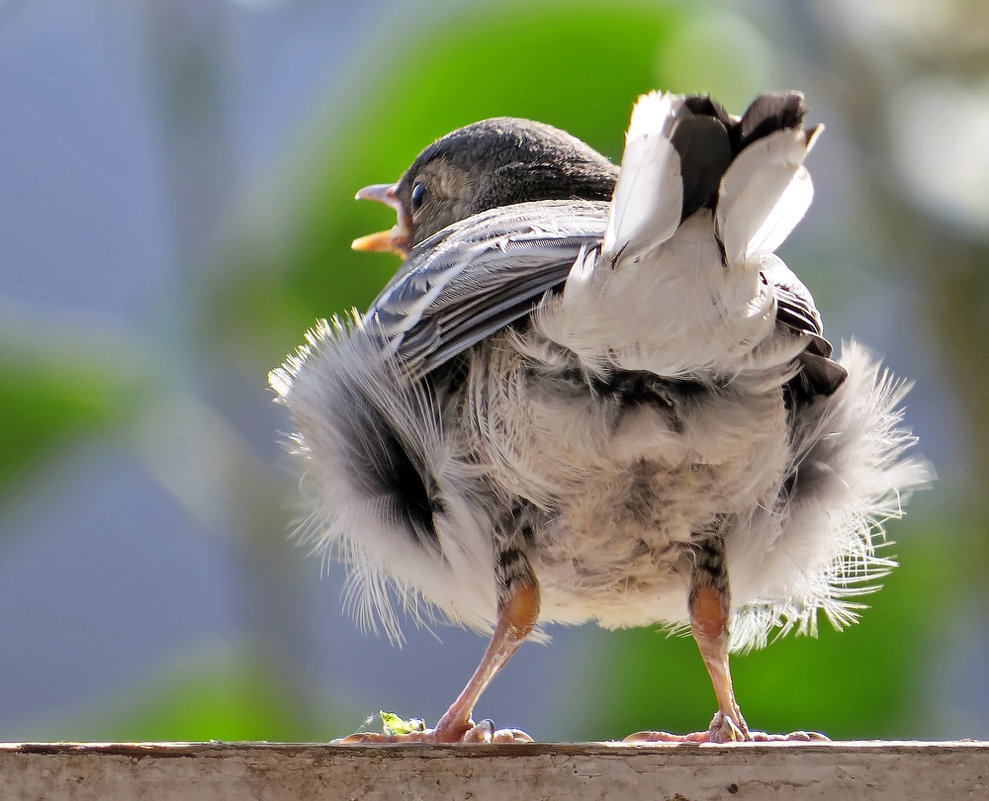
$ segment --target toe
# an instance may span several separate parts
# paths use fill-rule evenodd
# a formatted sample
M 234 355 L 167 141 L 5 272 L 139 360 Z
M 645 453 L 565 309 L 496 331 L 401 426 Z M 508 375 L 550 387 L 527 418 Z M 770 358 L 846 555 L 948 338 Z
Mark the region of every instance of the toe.
M 460 742 L 467 743 L 530 743 L 534 742 L 533 738 L 520 729 L 511 728 L 495 730 L 493 721 L 486 719 L 475 725 L 463 735 Z
M 495 732 L 493 721 L 486 719 L 475 725 L 471 728 L 461 737 L 459 741 L 465 743 L 492 743 Z
M 761 742 L 773 741 L 802 742 L 829 742 L 830 738 L 819 732 L 810 732 L 801 730 L 785 734 L 771 734 L 764 732 L 752 732 L 751 737 L 754 741 Z
M 654 744 L 667 743 L 671 744 L 688 743 L 697 743 L 709 741 L 709 732 L 696 732 L 688 734 L 675 734 L 663 731 L 641 731 L 624 738 L 623 742 L 645 744 L 649 743 Z
M 525 732 L 519 729 L 512 728 L 496 730 L 492 736 L 492 742 L 497 743 L 535 743 L 534 739 Z
M 330 741 L 331 745 L 391 744 L 398 743 L 431 742 L 432 729 L 399 734 L 387 734 L 372 732 L 358 732 L 343 738 L 334 739 Z

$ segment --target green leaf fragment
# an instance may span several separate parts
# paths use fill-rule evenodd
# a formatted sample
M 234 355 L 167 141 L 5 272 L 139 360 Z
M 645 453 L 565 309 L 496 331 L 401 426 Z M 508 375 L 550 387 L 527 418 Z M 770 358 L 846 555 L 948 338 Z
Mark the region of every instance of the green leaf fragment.
M 394 713 L 379 711 L 379 715 L 381 719 L 383 733 L 387 736 L 402 735 L 425 730 L 425 723 L 420 719 L 416 718 L 404 719 Z

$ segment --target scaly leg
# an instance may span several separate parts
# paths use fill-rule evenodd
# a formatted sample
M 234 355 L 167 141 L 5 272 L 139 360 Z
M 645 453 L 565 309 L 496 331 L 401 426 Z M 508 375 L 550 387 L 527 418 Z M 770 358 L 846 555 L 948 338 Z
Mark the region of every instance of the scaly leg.
M 489 719 L 475 725 L 472 719 L 473 708 L 483 691 L 494 677 L 507 663 L 529 635 L 537 622 L 540 604 L 539 586 L 530 574 L 530 580 L 518 581 L 507 587 L 500 605 L 495 630 L 478 667 L 461 693 L 440 719 L 435 728 L 401 734 L 358 733 L 334 742 L 347 744 L 360 743 L 415 742 L 443 743 L 468 742 L 532 742 L 531 737 L 517 729 L 496 730 Z
M 735 698 L 729 666 L 727 625 L 729 616 L 727 590 L 723 591 L 713 584 L 696 584 L 692 587 L 688 605 L 693 635 L 709 673 L 715 692 L 719 709 L 712 721 L 708 733 L 708 741 L 717 743 L 748 740 L 752 738 Z
M 795 732 L 785 735 L 773 735 L 762 732 L 750 732 L 735 698 L 729 666 L 728 643 L 728 629 L 730 602 L 728 578 L 724 563 L 723 539 L 718 536 L 704 542 L 698 548 L 688 599 L 688 610 L 692 633 L 711 678 L 719 708 L 707 730 L 684 735 L 678 735 L 657 731 L 638 732 L 625 739 L 629 742 L 698 742 L 721 743 L 745 741 L 794 740 L 800 741 L 829 739 L 816 732 Z

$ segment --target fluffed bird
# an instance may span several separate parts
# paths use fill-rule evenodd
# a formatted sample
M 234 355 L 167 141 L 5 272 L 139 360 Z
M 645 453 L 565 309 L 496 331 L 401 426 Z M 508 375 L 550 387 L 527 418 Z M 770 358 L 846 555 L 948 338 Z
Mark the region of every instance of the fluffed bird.
M 708 729 L 694 734 L 638 733 L 633 740 L 721 742 L 776 737 L 749 730 L 735 699 L 728 652 L 764 646 L 771 631 L 815 633 L 819 611 L 839 628 L 857 619 L 862 595 L 895 564 L 876 552 L 885 522 L 929 476 L 924 461 L 908 453 L 915 439 L 903 425 L 902 399 L 910 386 L 891 377 L 864 347 L 850 342 L 835 360 L 811 294 L 775 253 L 812 201 L 812 182 L 803 164 L 822 127 L 806 128 L 800 93 L 761 94 L 739 118 L 709 98 L 653 93 L 640 97 L 633 112 L 620 169 L 570 134 L 531 121 L 499 117 L 459 129 L 426 148 L 396 184 L 368 187 L 357 194 L 395 207 L 396 227 L 355 241 L 358 250 L 393 250 L 406 260 L 366 313 L 318 322 L 302 347 L 268 378 L 298 427 L 293 442 L 314 507 L 306 531 L 318 552 L 334 551 L 350 568 L 346 594 L 360 621 L 401 640 L 397 605 L 420 622 L 433 613 L 492 636 L 474 676 L 433 729 L 386 735 L 360 734 L 351 740 L 514 741 L 528 736 L 471 720 L 474 706 L 487 684 L 542 624 L 596 621 L 607 628 L 661 624 L 690 629 L 710 675 L 719 707 Z

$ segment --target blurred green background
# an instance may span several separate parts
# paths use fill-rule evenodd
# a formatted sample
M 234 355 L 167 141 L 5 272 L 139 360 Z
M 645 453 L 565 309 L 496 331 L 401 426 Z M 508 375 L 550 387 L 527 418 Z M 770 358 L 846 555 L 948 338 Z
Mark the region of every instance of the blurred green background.
M 528 116 L 561 126 L 618 160 L 633 99 L 650 88 L 710 92 L 736 113 L 766 89 L 801 88 L 826 132 L 809 160 L 818 199 L 782 254 L 815 293 L 833 341 L 854 335 L 884 354 L 895 373 L 916 378 L 908 416 L 940 478 L 890 530 L 900 564 L 854 629 L 787 641 L 733 661 L 738 697 L 751 726 L 770 730 L 819 729 L 837 738 L 989 738 L 989 625 L 986 617 L 989 426 L 989 9 L 982 0 L 705 3 L 443 2 L 268 0 L 53 0 L 0 5 L 0 739 L 326 739 L 351 732 L 380 707 L 435 721 L 472 671 L 485 643 L 456 629 L 414 630 L 401 651 L 340 615 L 341 569 L 309 558 L 288 540 L 298 489 L 277 443 L 290 426 L 264 382 L 316 318 L 368 303 L 398 265 L 394 256 L 352 253 L 351 239 L 392 224 L 386 209 L 351 201 L 359 186 L 395 179 L 424 145 L 452 128 L 490 115 Z M 705 727 L 716 705 L 693 641 L 647 630 L 611 631 L 552 628 L 553 644 L 526 646 L 484 697 L 476 715 L 525 729 L 540 739 L 606 739 L 647 727 L 686 731 Z

